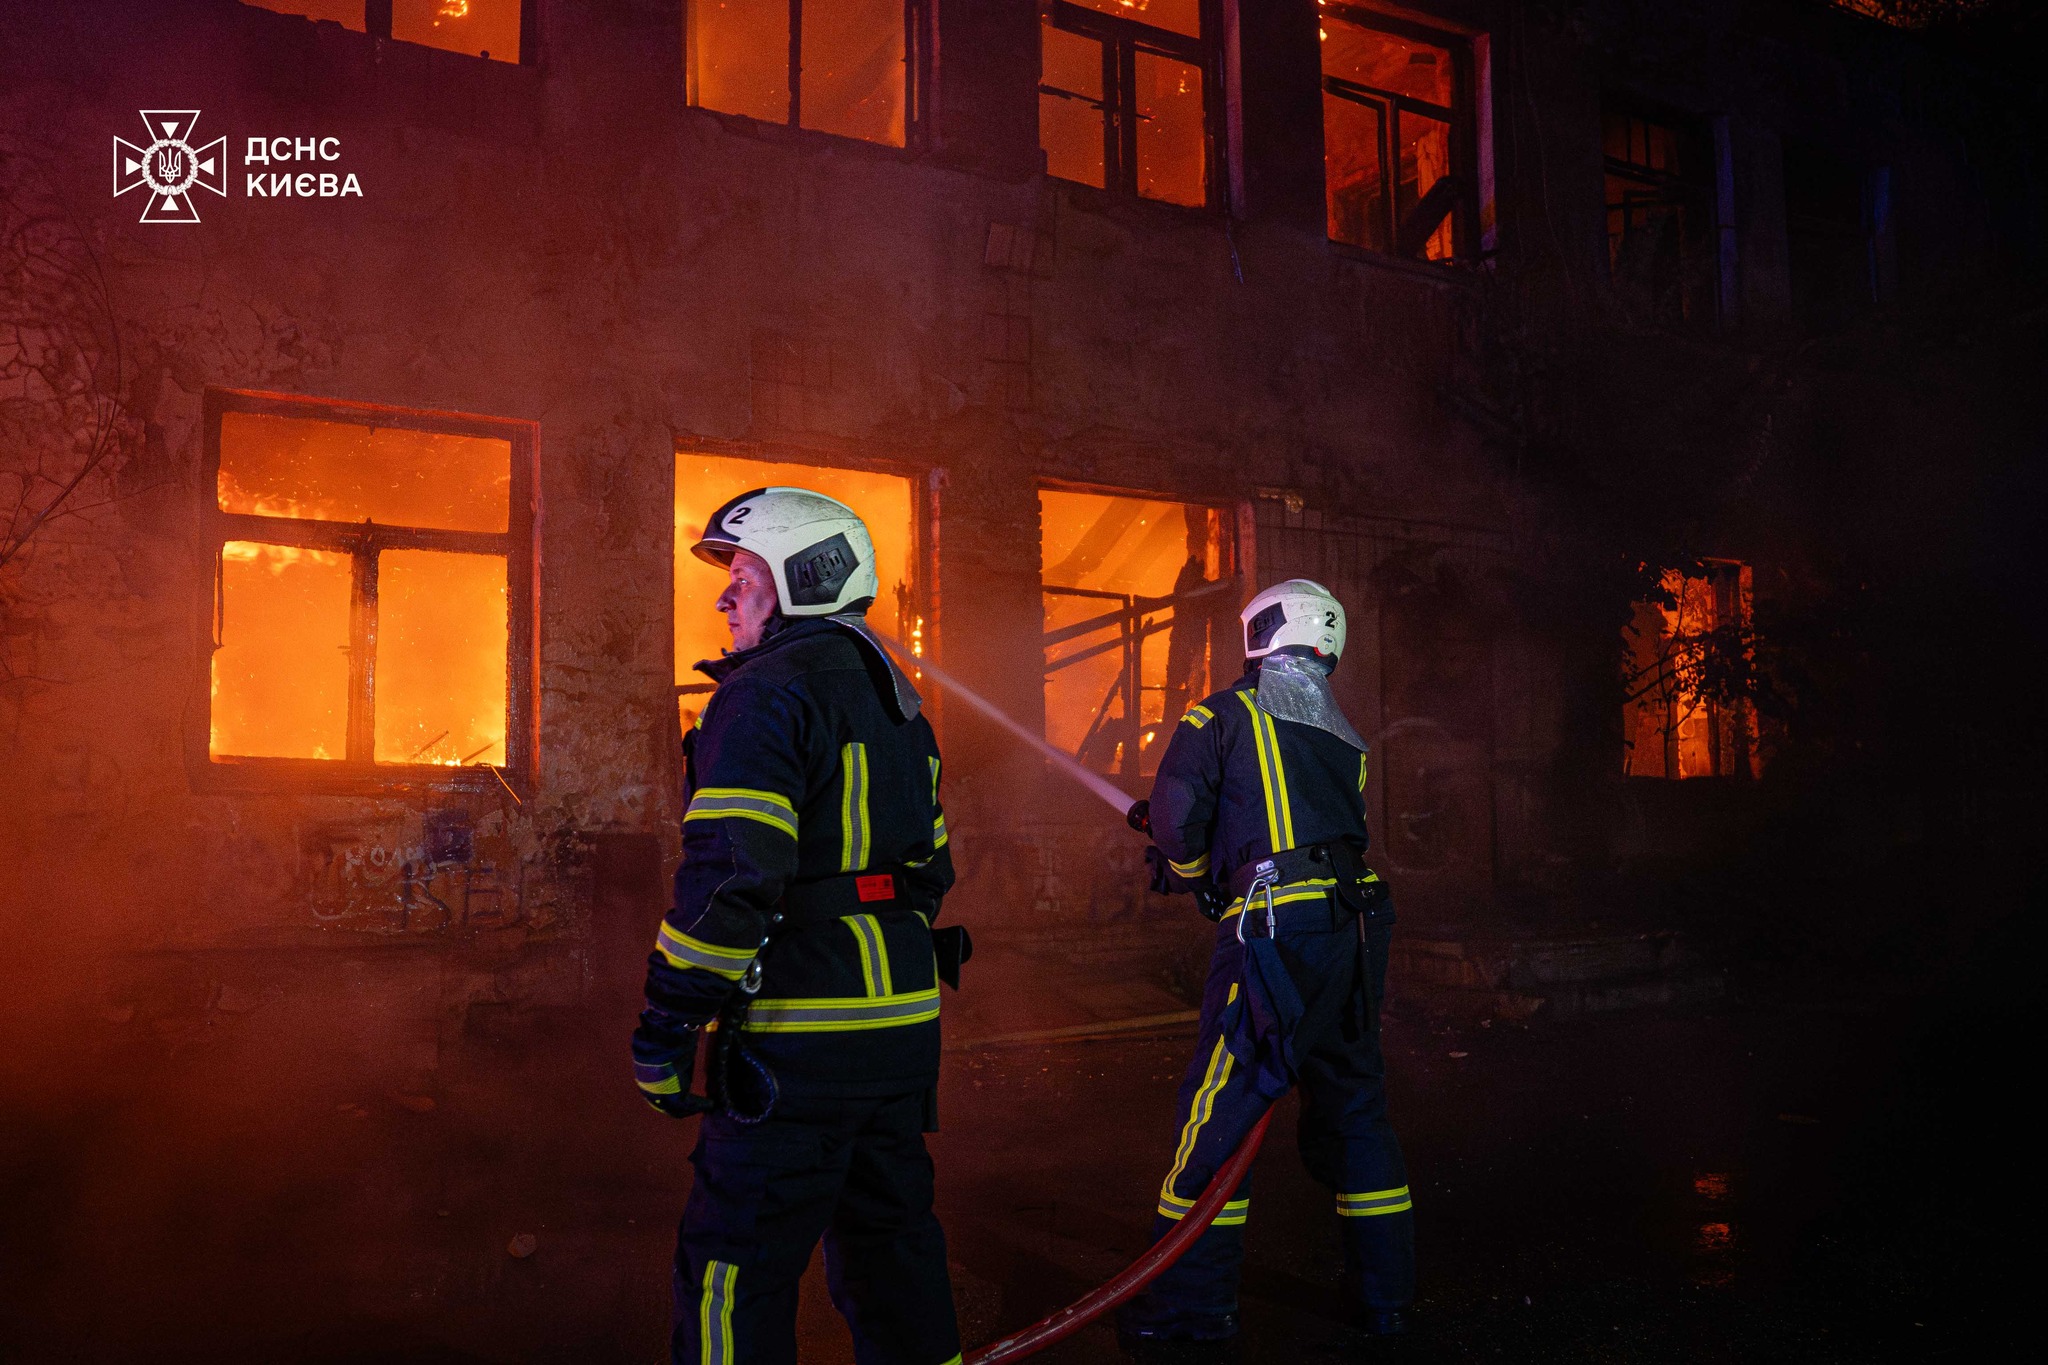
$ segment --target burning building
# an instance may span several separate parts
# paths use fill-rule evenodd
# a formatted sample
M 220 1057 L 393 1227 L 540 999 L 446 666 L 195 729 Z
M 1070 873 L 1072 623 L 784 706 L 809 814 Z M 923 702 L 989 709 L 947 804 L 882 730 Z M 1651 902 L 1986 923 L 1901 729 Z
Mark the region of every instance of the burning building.
M 177 1040 L 255 1001 L 332 1062 L 424 1095 L 475 1041 L 631 989 L 676 847 L 680 740 L 710 685 L 692 666 L 722 645 L 715 574 L 683 552 L 710 510 L 744 487 L 797 482 L 853 503 L 874 528 L 884 590 L 869 620 L 1138 796 L 1178 715 L 1239 671 L 1235 610 L 1255 587 L 1300 574 L 1329 584 L 1353 613 L 1338 692 L 1367 739 L 1378 854 L 1411 926 L 1502 926 L 1507 903 L 1574 925 L 1582 874 L 1759 787 L 1771 732 L 1703 658 L 1753 657 L 1752 616 L 1817 571 L 1801 535 L 1756 512 L 1789 436 L 1771 357 L 1846 320 L 1975 288 L 2026 233 L 2024 175 L 1973 172 L 1962 80 L 1905 34 L 1825 5 L 1533 6 L 1484 0 L 1077 0 L 968 5 L 940 0 L 168 0 L 91 7 L 8 4 L 0 53 L 0 497 L 0 687 L 9 854 L 0 885 L 17 1018 L 71 1010 Z M 1100 932 L 1149 916 L 1131 837 L 1030 753 L 934 688 L 963 917 L 981 935 Z M 108 145 L 115 136 L 224 159 L 223 193 L 199 177 L 169 195 Z

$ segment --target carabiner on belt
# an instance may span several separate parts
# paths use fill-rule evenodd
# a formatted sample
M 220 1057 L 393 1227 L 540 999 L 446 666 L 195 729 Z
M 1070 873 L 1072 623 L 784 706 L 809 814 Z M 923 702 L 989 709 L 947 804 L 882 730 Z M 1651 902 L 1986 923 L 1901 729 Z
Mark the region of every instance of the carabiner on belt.
M 1275 936 L 1276 916 L 1273 891 L 1277 876 L 1275 862 L 1269 858 L 1256 865 L 1254 879 L 1246 890 L 1237 928 L 1237 938 L 1242 945 L 1245 941 L 1244 924 L 1249 917 L 1253 900 L 1263 893 L 1265 905 L 1266 937 L 1270 939 Z

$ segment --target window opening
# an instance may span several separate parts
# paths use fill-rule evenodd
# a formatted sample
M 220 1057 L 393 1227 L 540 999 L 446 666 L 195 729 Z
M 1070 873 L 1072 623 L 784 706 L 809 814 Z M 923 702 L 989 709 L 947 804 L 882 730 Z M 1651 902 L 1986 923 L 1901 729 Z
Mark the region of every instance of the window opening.
M 916 74 L 926 0 L 686 0 L 684 55 L 690 102 L 694 106 L 896 147 L 905 147 L 916 101 Z
M 1788 266 L 1794 311 L 1801 321 L 1813 326 L 1835 326 L 1879 301 L 1878 234 L 1887 175 L 1851 164 L 1818 148 L 1789 142 L 1783 148 L 1784 188 Z
M 458 53 L 513 63 L 521 62 L 526 0 L 243 0 L 258 7 L 320 21 L 332 21 L 354 31 Z
M 913 656 L 923 656 L 929 633 L 920 562 L 921 551 L 915 481 L 899 474 L 682 450 L 677 455 L 675 501 L 674 664 L 680 723 L 686 732 L 695 722 L 714 687 L 694 666 L 699 660 L 718 659 L 731 643 L 726 621 L 712 606 L 728 580 L 725 570 L 697 558 L 691 551 L 715 510 L 742 492 L 763 487 L 794 485 L 844 501 L 866 521 L 875 547 L 880 594 L 865 618 L 878 633 L 908 644 Z
M 1637 602 L 1624 636 L 1626 652 L 1624 720 L 1625 772 L 1631 776 L 1680 779 L 1702 777 L 1755 776 L 1758 767 L 1754 708 L 1746 702 L 1717 696 L 1712 678 L 1729 659 L 1751 656 L 1751 570 L 1741 562 L 1705 561 L 1695 572 L 1667 569 L 1660 578 L 1661 600 Z
M 1332 240 L 1383 253 L 1445 262 L 1469 250 L 1477 218 L 1477 184 L 1469 118 L 1470 45 L 1462 39 L 1420 28 L 1356 6 L 1319 0 L 1326 178 L 1327 233 Z
M 431 775 L 436 769 L 528 769 L 531 746 L 520 737 L 530 719 L 532 431 L 528 424 L 221 391 L 209 393 L 209 442 L 215 493 L 207 759 L 225 767 L 294 759 L 352 769 Z
M 1202 34 L 1199 0 L 1045 0 L 1041 7 L 1040 131 L 1047 172 L 1054 177 L 1195 208 L 1211 203 L 1213 191 L 1213 50 Z
M 1239 652 L 1234 631 L 1237 602 L 1233 523 L 1228 509 L 1127 495 L 1044 489 L 1040 493 L 1046 732 L 1048 740 L 1098 771 L 1134 778 L 1155 773 L 1172 724 L 1216 685 L 1210 659 Z
M 1716 315 L 1717 245 L 1714 227 L 1711 141 L 1704 133 L 1680 123 L 1609 107 L 1602 114 L 1609 272 L 1615 295 L 1632 322 L 1638 325 L 1673 329 L 1711 325 Z

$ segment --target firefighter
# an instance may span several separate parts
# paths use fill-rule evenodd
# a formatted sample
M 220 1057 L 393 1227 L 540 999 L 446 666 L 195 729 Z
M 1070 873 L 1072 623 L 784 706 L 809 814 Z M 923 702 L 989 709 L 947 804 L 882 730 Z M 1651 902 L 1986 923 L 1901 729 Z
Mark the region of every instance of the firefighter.
M 932 1210 L 933 1173 L 922 1135 L 935 1129 L 940 976 L 956 984 L 965 931 L 931 928 L 954 877 L 938 795 L 942 760 L 915 691 L 862 620 L 879 586 L 868 529 L 850 507 L 805 489 L 765 488 L 743 493 L 715 511 L 693 553 L 730 571 L 719 601 L 734 642 L 722 659 L 698 665 L 718 686 L 686 744 L 683 857 L 647 973 L 645 1010 L 632 1040 L 637 1084 L 655 1109 L 677 1118 L 703 1114 L 674 1262 L 673 1362 L 712 1365 L 794 1361 L 799 1279 L 822 1236 L 831 1298 L 851 1327 L 861 1365 L 940 1365 L 960 1359 L 943 1232 Z M 708 1098 L 690 1093 L 700 1034 L 705 1041 Z
M 1178 1094 L 1179 1136 L 1157 1205 L 1155 1240 L 1185 1215 L 1259 1116 L 1291 1086 L 1301 1087 L 1298 1147 L 1310 1174 L 1333 1192 L 1343 1251 L 1345 1306 L 1356 1326 L 1377 1336 L 1403 1333 L 1414 1282 L 1410 1188 L 1402 1156 L 1388 1119 L 1377 1017 L 1393 913 L 1383 882 L 1365 866 L 1367 749 L 1334 700 L 1328 680 L 1344 650 L 1346 617 L 1337 599 L 1314 581 L 1295 579 L 1260 592 L 1242 612 L 1246 672 L 1235 684 L 1192 707 L 1177 725 L 1155 780 L 1146 815 L 1156 847 L 1147 851 L 1156 891 L 1191 891 L 1218 927 L 1196 1051 Z M 1118 1317 L 1125 1348 L 1138 1356 L 1188 1353 L 1189 1347 L 1155 1348 L 1155 1342 L 1224 1342 L 1238 1332 L 1237 1286 L 1250 1193 L 1248 1176 L 1196 1244 Z

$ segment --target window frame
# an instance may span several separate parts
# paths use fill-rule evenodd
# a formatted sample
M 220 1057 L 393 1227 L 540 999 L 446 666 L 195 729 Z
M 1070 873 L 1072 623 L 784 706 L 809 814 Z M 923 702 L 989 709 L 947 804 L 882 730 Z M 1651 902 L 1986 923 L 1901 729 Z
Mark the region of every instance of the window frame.
M 1656 678 L 1623 700 L 1622 775 L 1626 783 L 1753 782 L 1761 776 L 1759 717 L 1753 700 L 1744 697 L 1728 702 L 1701 696 L 1695 702 L 1708 729 L 1707 747 L 1711 771 L 1687 775 L 1670 771 L 1671 759 L 1682 742 L 1677 736 L 1685 718 L 1669 715 L 1678 691 L 1668 680 L 1677 675 L 1669 655 L 1659 657 Z M 1704 557 L 1674 569 L 1683 580 L 1703 581 L 1713 598 L 1717 622 L 1708 631 L 1718 629 L 1725 596 L 1732 599 L 1741 630 L 1753 631 L 1754 565 L 1746 560 L 1718 557 Z M 1659 732 L 1665 751 L 1660 774 L 1634 772 L 1635 736 L 1630 730 L 1640 710 L 1649 711 L 1652 689 L 1665 692 L 1666 719 Z M 1644 605 L 1655 605 L 1642 598 L 1631 601 L 1631 614 Z M 1671 638 L 1659 632 L 1659 644 Z M 1633 631 L 1633 618 L 1623 633 Z M 1698 573 L 1686 573 L 1688 567 L 1700 569 Z
M 1227 594 L 1233 616 L 1255 580 L 1250 506 L 1241 500 L 1108 484 L 1042 474 L 1034 480 L 1034 501 L 1045 492 L 1085 494 L 1198 507 L 1221 514 L 1223 544 L 1228 551 L 1230 570 L 1215 581 L 1232 586 L 1214 590 Z M 1053 649 L 1110 628 L 1078 631 L 1073 624 L 1046 631 L 1041 624 L 1039 657 L 1040 737 L 1057 748 L 1048 731 L 1049 717 L 1043 702 L 1045 688 L 1055 669 L 1046 667 Z M 1106 654 L 1116 647 L 1135 646 L 1140 670 L 1145 640 L 1169 632 L 1170 624 L 1142 628 L 1129 640 L 1123 634 L 1084 645 L 1056 661 L 1068 667 L 1085 655 Z M 1113 780 L 1147 781 L 1144 752 L 1136 755 L 1135 770 L 1097 768 L 1079 754 L 1069 754 L 1080 766 Z M 1036 593 L 1042 610 L 1047 595 L 1044 528 L 1041 522 L 1037 539 Z M 1211 684 L 1219 687 L 1219 651 L 1213 637 L 1203 666 Z M 1100 590 L 1059 590 L 1073 596 L 1153 601 L 1157 600 Z M 1165 745 L 1181 717 L 1162 714 L 1159 753 L 1163 757 Z M 1135 718 L 1128 715 L 1120 719 L 1134 735 L 1144 726 L 1142 699 Z M 1242 654 L 1240 644 L 1220 652 L 1223 661 Z M 1190 704 L 1201 699 L 1205 693 L 1191 697 Z
M 792 135 L 821 138 L 901 154 L 923 151 L 927 145 L 936 40 L 935 0 L 903 0 L 905 45 L 904 72 L 904 144 L 900 146 L 804 126 L 801 121 L 802 9 L 805 0 L 788 0 L 790 37 L 787 64 L 789 107 L 787 119 L 777 122 L 699 104 L 692 36 L 694 29 L 692 10 L 699 0 L 681 0 L 682 49 L 686 107 L 725 118 L 745 119 L 758 127 L 786 129 Z
M 1330 0 L 1319 6 L 1319 16 L 1447 51 L 1452 63 L 1452 102 L 1447 107 L 1322 73 L 1318 50 L 1319 92 L 1373 109 L 1381 116 L 1380 158 L 1387 210 L 1387 251 L 1326 236 L 1329 195 L 1327 145 L 1323 156 L 1326 240 L 1335 247 L 1376 260 L 1393 260 L 1432 268 L 1468 265 L 1488 255 L 1481 216 L 1488 193 L 1480 137 L 1478 94 L 1479 59 L 1475 49 L 1482 36 L 1419 23 L 1348 0 Z M 1449 124 L 1451 165 L 1444 179 L 1456 182 L 1447 214 L 1452 226 L 1452 253 L 1445 260 L 1432 260 L 1420 254 L 1442 218 L 1433 221 L 1411 252 L 1400 251 L 1398 114 L 1404 111 Z M 1327 139 L 1327 120 L 1318 119 L 1319 135 Z
M 1608 223 L 1616 208 L 1605 200 L 1609 176 L 1659 193 L 1661 200 L 1645 202 L 1641 207 L 1670 206 L 1684 215 L 1680 220 L 1678 293 L 1682 317 L 1676 326 L 1654 318 L 1656 299 L 1650 299 L 1652 318 L 1635 322 L 1645 329 L 1685 335 L 1710 334 L 1726 326 L 1726 287 L 1720 228 L 1717 152 L 1709 120 L 1649 104 L 1626 93 L 1608 89 L 1601 98 L 1603 241 L 1602 270 L 1616 303 L 1626 308 L 1636 301 L 1626 296 L 1614 273 L 1615 237 Z M 1669 131 L 1679 160 L 1676 170 L 1662 171 L 1608 155 L 1605 149 L 1606 121 L 1613 116 Z M 1628 211 L 1624 205 L 1624 237 L 1627 233 Z
M 1199 35 L 1192 37 L 1146 23 L 1110 15 L 1063 0 L 1039 0 L 1040 34 L 1047 25 L 1102 44 L 1102 99 L 1096 100 L 1044 84 L 1042 50 L 1039 63 L 1040 76 L 1033 93 L 1073 99 L 1100 109 L 1104 117 L 1104 186 L 1047 176 L 1084 189 L 1190 212 L 1214 212 L 1227 207 L 1225 176 L 1225 83 L 1223 79 L 1220 0 L 1200 0 Z M 1194 66 L 1202 79 L 1204 199 L 1198 206 L 1140 195 L 1137 186 L 1136 56 L 1140 50 Z
M 539 738 L 538 542 L 538 424 L 530 421 L 230 388 L 209 388 L 204 395 L 200 546 L 205 562 L 196 618 L 199 634 L 187 713 L 205 717 L 209 724 L 185 727 L 187 769 L 200 789 L 372 794 L 407 788 L 508 792 L 521 801 L 536 786 Z M 490 554 L 505 559 L 507 580 L 507 727 L 503 766 L 379 763 L 367 756 L 374 744 L 374 677 L 361 652 L 351 654 L 347 754 L 339 759 L 212 755 L 210 748 L 212 657 L 220 623 L 223 545 L 233 539 L 345 553 L 353 558 L 349 632 L 354 643 L 375 627 L 375 555 L 384 550 L 420 549 Z M 511 448 L 506 532 L 477 532 L 230 513 L 219 506 L 222 418 L 229 411 L 508 440 Z

